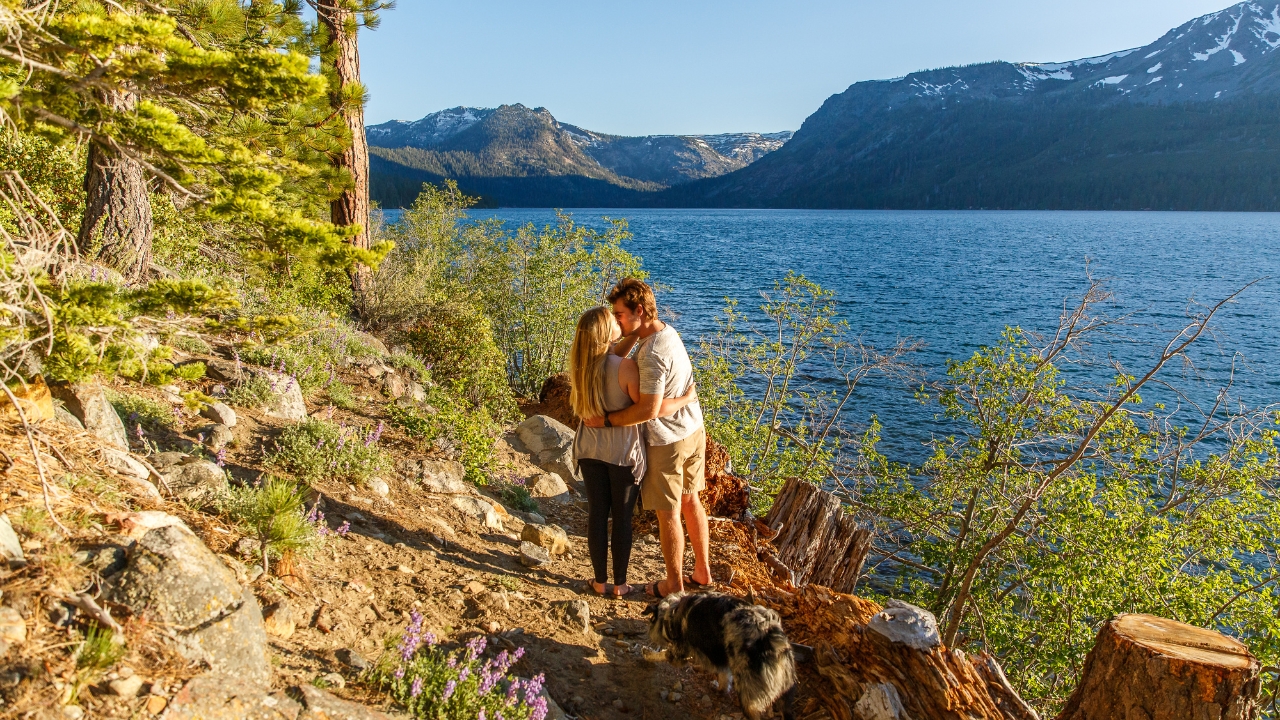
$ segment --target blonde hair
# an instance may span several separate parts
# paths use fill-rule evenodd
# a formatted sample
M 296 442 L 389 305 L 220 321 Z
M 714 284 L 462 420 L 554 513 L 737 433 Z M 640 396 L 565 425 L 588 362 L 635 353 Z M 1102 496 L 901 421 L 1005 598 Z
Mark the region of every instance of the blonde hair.
M 603 416 L 605 412 L 604 394 L 605 372 L 605 358 L 610 349 L 610 343 L 616 323 L 609 309 L 602 307 L 596 307 L 584 313 L 578 321 L 574 340 L 569 353 L 569 372 L 571 383 L 570 404 L 575 414 L 584 419 Z

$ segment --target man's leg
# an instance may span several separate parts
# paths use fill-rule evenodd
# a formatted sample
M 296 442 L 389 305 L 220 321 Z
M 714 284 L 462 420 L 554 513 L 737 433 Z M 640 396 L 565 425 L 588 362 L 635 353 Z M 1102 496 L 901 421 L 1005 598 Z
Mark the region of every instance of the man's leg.
M 661 595 L 666 595 L 683 590 L 683 574 L 684 534 L 678 510 L 657 510 L 656 514 L 658 520 L 661 546 L 667 574 L 666 579 L 659 584 L 658 590 Z
M 697 583 L 709 584 L 712 580 L 709 564 L 709 528 L 707 516 L 697 493 L 682 495 L 682 512 L 688 531 L 695 559 L 695 563 L 691 578 Z M 683 542 L 681 542 L 680 553 L 683 560 Z M 677 567 L 675 571 L 680 572 L 683 567 Z M 664 539 L 664 553 L 667 546 Z M 669 562 L 667 572 L 671 572 Z

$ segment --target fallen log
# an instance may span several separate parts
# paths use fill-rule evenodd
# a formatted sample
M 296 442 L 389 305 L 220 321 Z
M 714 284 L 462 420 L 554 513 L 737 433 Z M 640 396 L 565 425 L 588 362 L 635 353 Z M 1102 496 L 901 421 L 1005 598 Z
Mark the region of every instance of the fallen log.
M 853 593 L 870 548 L 872 534 L 845 511 L 839 498 L 803 480 L 792 478 L 783 487 L 765 519 L 765 524 L 778 534 L 770 542 L 778 550 L 778 559 L 792 571 L 796 585 L 817 584 L 840 592 Z
M 1057 720 L 1133 720 L 1153 718 L 1212 718 L 1224 720 L 1246 720 L 1257 716 L 1256 701 L 1260 688 L 1260 664 L 1243 644 L 1217 632 L 1145 614 L 1122 614 L 1102 625 L 1094 647 L 1087 656 L 1080 682 Z

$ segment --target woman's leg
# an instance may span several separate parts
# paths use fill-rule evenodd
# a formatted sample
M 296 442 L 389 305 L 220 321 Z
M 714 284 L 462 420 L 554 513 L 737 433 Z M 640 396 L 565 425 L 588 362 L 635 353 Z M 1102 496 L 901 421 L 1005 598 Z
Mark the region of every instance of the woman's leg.
M 584 459 L 579 461 L 579 467 L 588 501 L 588 512 L 587 543 L 597 585 L 607 583 L 608 527 L 611 498 L 610 465 L 600 461 Z
M 612 506 L 612 546 L 614 581 L 616 586 L 620 587 L 626 585 L 633 538 L 632 520 L 634 515 L 634 509 L 640 490 L 630 468 L 611 465 L 609 469 Z

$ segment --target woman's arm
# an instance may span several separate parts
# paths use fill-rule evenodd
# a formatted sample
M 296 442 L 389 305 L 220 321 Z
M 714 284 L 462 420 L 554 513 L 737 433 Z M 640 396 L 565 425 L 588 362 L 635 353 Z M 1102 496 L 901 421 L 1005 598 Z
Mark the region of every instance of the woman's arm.
M 697 400 L 696 385 L 691 385 L 689 391 L 683 396 L 676 398 L 664 398 L 661 403 L 659 410 L 659 417 L 666 417 L 674 414 L 689 404 Z

